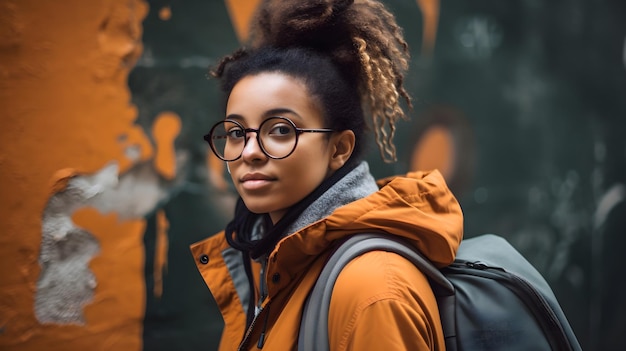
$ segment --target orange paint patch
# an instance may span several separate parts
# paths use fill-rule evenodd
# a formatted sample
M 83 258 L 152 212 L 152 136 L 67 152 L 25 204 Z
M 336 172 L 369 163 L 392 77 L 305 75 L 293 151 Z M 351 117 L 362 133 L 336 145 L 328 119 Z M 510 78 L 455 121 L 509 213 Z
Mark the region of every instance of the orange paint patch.
M 171 19 L 172 13 L 171 8 L 168 6 L 163 6 L 159 11 L 159 18 L 164 21 L 169 21 L 167 20 Z
M 158 298 L 162 297 L 163 289 L 163 276 L 167 273 L 169 240 L 168 235 L 169 223 L 163 210 L 159 210 L 156 215 L 156 245 L 154 259 L 154 269 L 153 273 L 154 283 L 154 295 Z
M 250 21 L 260 1 L 261 0 L 225 0 L 226 6 L 238 38 L 240 42 L 244 42 L 248 39 L 249 33 L 249 27 Z
M 423 17 L 423 33 L 422 54 L 431 55 L 433 51 L 436 39 L 437 29 L 439 20 L 440 4 L 439 0 L 417 0 L 417 4 L 421 10 Z
M 212 153 L 210 150 L 207 154 L 207 158 L 206 163 L 208 167 L 209 182 L 210 182 L 212 186 L 219 190 L 223 191 L 227 190 L 228 186 L 227 181 L 224 177 L 225 162 L 221 160 Z
M 441 172 L 445 179 L 450 179 L 454 171 L 455 154 L 454 149 L 454 140 L 452 135 L 447 128 L 440 126 L 434 126 L 426 130 L 417 144 L 414 149 L 411 164 L 411 170 L 415 171 L 422 170 L 428 170 L 437 169 Z
M 154 160 L 154 165 L 158 173 L 167 179 L 173 179 L 176 174 L 176 155 L 174 142 L 181 129 L 181 122 L 180 118 L 177 114 L 170 112 L 163 112 L 157 116 L 152 128 L 152 132 L 156 145 L 157 150 Z

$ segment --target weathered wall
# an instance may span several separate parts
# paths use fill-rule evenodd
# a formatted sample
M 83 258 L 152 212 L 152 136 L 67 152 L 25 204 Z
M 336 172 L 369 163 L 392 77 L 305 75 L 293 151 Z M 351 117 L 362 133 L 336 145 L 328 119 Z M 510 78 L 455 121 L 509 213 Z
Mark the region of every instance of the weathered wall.
M 206 68 L 234 48 L 247 36 L 247 21 L 257 1 L 70 0 L 59 3 L 30 0 L 3 0 L 0 4 L 0 206 L 0 349 L 22 350 L 47 349 L 158 350 L 215 349 L 222 324 L 214 302 L 195 269 L 188 245 L 221 229 L 231 215 L 234 195 L 221 163 L 212 158 L 201 137 L 220 115 L 220 103 L 215 82 L 206 80 Z M 505 236 L 532 261 L 552 284 L 585 349 L 619 349 L 626 311 L 623 280 L 615 279 L 626 242 L 623 237 L 626 205 L 626 67 L 625 61 L 626 9 L 622 3 L 607 1 L 558 1 L 540 4 L 531 0 L 446 2 L 435 0 L 389 0 L 412 49 L 413 61 L 407 83 L 416 100 L 412 118 L 396 135 L 400 161 L 393 165 L 383 164 L 374 149 L 369 159 L 376 177 L 436 166 L 442 170 L 465 210 L 467 237 L 490 231 Z
M 194 239 L 183 240 L 171 246 L 167 204 L 175 203 L 186 188 L 185 181 L 190 169 L 199 166 L 202 179 L 207 178 L 206 155 L 189 168 L 188 150 L 174 145 L 184 127 L 178 113 L 158 107 L 147 125 L 140 122 L 142 114 L 134 103 L 128 85 L 129 74 L 142 54 L 145 62 L 149 55 L 143 54 L 142 24 L 151 7 L 141 0 L 118 1 L 84 1 L 43 4 L 37 1 L 5 1 L 0 4 L 0 103 L 2 110 L 0 165 L 2 223 L 5 230 L 1 236 L 0 319 L 0 346 L 18 350 L 31 350 L 40 348 L 70 350 L 93 349 L 141 350 L 144 346 L 144 324 L 159 323 L 160 316 L 147 313 L 153 300 L 159 302 L 168 297 L 164 288 L 170 270 L 178 262 L 168 262 L 171 250 L 178 257 Z M 245 17 L 250 15 L 254 2 L 231 2 L 229 7 L 241 36 L 247 31 Z M 208 216 L 210 223 L 204 221 L 196 231 L 198 239 L 216 230 L 223 224 Z M 220 325 L 210 328 L 212 333 L 195 333 L 204 343 L 215 344 Z M 152 7 L 164 23 L 172 16 L 171 8 L 165 4 Z M 232 30 L 225 7 L 221 3 L 221 28 Z M 231 195 L 218 196 L 211 203 L 228 206 Z M 224 188 L 223 179 L 219 174 L 213 182 Z M 195 273 L 192 267 L 184 266 L 188 276 Z M 203 287 L 201 303 L 209 298 Z M 206 204 L 201 209 L 211 212 L 211 204 Z M 213 162 L 218 173 L 222 164 Z M 200 188 L 210 188 L 206 181 Z
M 115 207 L 130 194 L 121 191 L 124 175 L 154 159 L 155 149 L 143 130 L 134 124 L 138 112 L 131 102 L 126 78 L 141 53 L 142 20 L 149 9 L 143 1 L 66 1 L 62 3 L 20 0 L 0 2 L 0 104 L 2 111 L 2 127 L 0 131 L 0 164 L 2 227 L 0 238 L 0 348 L 16 350 L 53 349 L 73 350 L 88 349 L 141 350 L 142 317 L 144 309 L 143 246 L 141 242 L 145 223 L 140 210 L 127 212 Z M 137 190 L 136 196 L 159 197 L 155 189 Z M 142 199 L 137 201 L 138 206 L 150 206 Z

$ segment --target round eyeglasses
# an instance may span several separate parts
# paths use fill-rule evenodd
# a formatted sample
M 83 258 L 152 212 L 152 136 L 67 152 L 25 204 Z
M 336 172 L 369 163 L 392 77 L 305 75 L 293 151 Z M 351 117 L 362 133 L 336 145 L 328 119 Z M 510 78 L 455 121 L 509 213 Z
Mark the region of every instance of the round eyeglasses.
M 249 139 L 248 133 L 252 132 L 256 133 L 256 139 L 258 144 L 265 155 L 273 159 L 282 159 L 287 157 L 292 154 L 297 145 L 299 135 L 303 133 L 329 133 L 335 131 L 331 129 L 309 129 L 297 128 L 293 121 L 284 117 L 272 117 L 263 121 L 258 129 L 250 128 L 246 128 L 239 122 L 232 120 L 224 120 L 219 122 L 214 125 L 208 134 L 204 136 L 204 140 L 208 142 L 215 155 L 222 160 L 227 161 L 234 161 L 240 158 Z

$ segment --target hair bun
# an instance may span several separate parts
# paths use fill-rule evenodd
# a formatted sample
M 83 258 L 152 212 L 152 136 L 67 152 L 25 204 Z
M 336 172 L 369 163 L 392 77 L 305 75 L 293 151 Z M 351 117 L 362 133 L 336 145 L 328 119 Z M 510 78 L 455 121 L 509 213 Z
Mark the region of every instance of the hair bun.
M 251 23 L 250 44 L 252 50 L 267 46 L 277 48 L 301 47 L 311 49 L 328 56 L 349 79 L 353 81 L 363 100 L 363 105 L 370 115 L 378 146 L 385 161 L 396 159 L 396 149 L 392 142 L 396 129 L 396 120 L 407 118 L 399 100 L 404 99 L 410 109 L 411 105 L 410 97 L 404 87 L 404 76 L 408 68 L 409 58 L 408 45 L 403 36 L 402 28 L 398 25 L 394 16 L 380 0 L 262 0 Z M 227 58 L 220 63 L 222 67 L 229 62 Z
M 353 4 L 355 0 L 308 0 L 304 1 L 298 0 L 291 1 L 277 0 L 264 0 L 257 9 L 256 22 L 252 22 L 252 46 L 257 47 L 268 45 L 283 47 L 295 45 L 300 46 L 308 46 L 315 49 L 320 49 L 319 44 L 323 43 L 327 46 L 332 33 L 338 34 L 337 29 L 345 23 L 342 19 L 342 15 L 349 6 Z

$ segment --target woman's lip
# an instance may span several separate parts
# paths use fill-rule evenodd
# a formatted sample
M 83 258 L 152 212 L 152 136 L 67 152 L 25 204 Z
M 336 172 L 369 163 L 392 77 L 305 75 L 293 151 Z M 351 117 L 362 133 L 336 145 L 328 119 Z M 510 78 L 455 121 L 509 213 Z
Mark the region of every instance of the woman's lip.
M 264 174 L 258 173 L 249 173 L 240 178 L 240 182 L 243 189 L 248 190 L 259 190 L 266 187 L 270 185 L 275 179 L 271 177 Z
M 268 181 L 273 180 L 273 178 L 263 174 L 257 173 L 248 173 L 250 174 L 245 174 L 240 180 L 241 182 L 252 181 L 263 180 Z
M 267 179 L 247 179 L 249 180 L 245 180 L 241 181 L 241 185 L 243 189 L 248 190 L 258 190 L 263 188 L 269 186 L 272 181 L 273 180 Z

